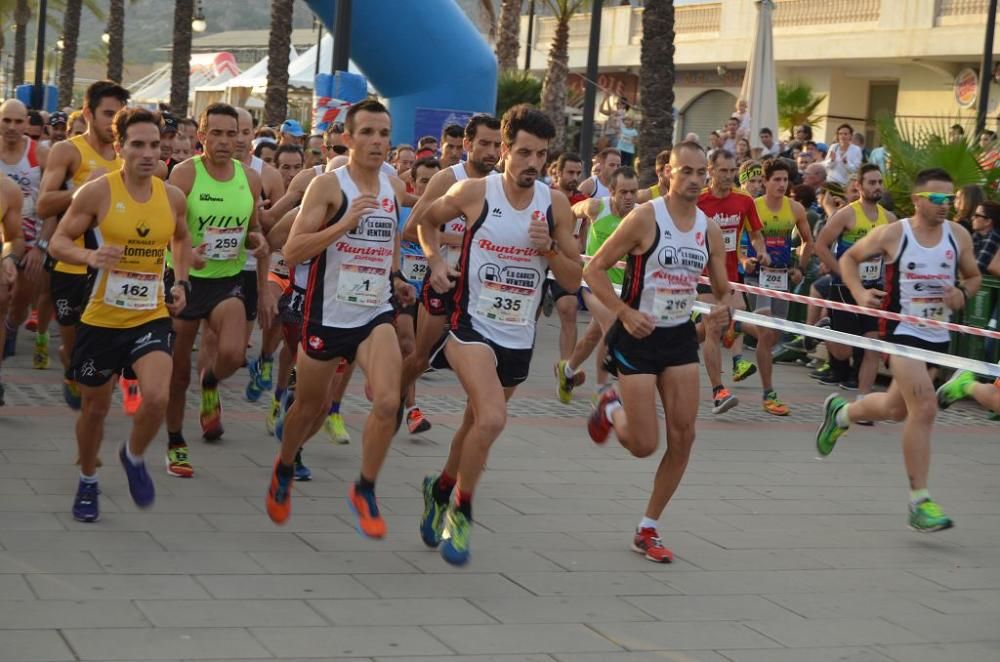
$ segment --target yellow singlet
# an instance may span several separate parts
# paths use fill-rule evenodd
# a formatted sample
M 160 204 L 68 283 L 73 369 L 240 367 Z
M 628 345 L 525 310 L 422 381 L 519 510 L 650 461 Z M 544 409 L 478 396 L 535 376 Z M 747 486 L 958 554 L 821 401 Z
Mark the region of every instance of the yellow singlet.
M 93 292 L 81 319 L 84 324 L 108 328 L 132 328 L 169 315 L 164 300 L 163 274 L 165 253 L 169 242 L 175 231 L 175 217 L 163 181 L 155 177 L 151 178 L 153 194 L 147 202 L 138 202 L 131 197 L 124 185 L 121 170 L 117 170 L 106 176 L 110 189 L 110 202 L 108 210 L 94 231 L 103 245 L 122 247 L 124 252 L 120 262 L 112 269 L 98 271 Z

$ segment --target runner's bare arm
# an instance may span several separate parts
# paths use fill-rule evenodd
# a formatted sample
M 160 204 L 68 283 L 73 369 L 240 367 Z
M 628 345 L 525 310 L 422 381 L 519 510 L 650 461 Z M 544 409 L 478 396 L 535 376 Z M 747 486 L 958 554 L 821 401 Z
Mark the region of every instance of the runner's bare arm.
M 795 219 L 796 225 L 801 241 L 799 252 L 799 264 L 802 269 L 807 265 L 814 251 L 814 243 L 811 229 L 809 225 L 804 207 L 796 201 L 792 201 L 792 209 Z
M 652 206 L 648 203 L 636 207 L 629 213 L 583 269 L 583 277 L 594 295 L 613 313 L 618 316 L 628 307 L 614 290 L 613 286 L 607 274 L 607 270 L 614 267 L 623 255 L 640 254 L 648 249 L 655 232 L 655 223 Z
M 413 207 L 402 234 L 403 241 L 419 242 L 418 230 L 419 220 L 422 214 L 437 200 L 446 194 L 456 181 L 451 168 L 439 171 L 432 176 L 427 185 L 424 194 Z
M 50 152 L 50 146 L 38 145 L 36 149 L 36 156 L 39 166 L 43 173 L 47 166 L 48 157 Z
M 707 243 L 709 250 L 708 273 L 715 300 L 721 306 L 730 306 L 731 290 L 728 280 L 725 245 L 721 229 L 716 223 L 710 221 L 707 225 Z
M 405 307 L 412 305 L 416 300 L 416 289 L 401 273 L 401 238 L 400 233 L 394 233 L 394 239 L 391 282 L 393 295 L 400 304 Z M 406 193 L 404 184 L 398 177 L 391 177 L 391 181 L 396 197 L 397 227 L 400 202 L 400 195 Z
M 267 234 L 268 244 L 275 250 L 281 250 L 288 238 L 290 230 L 298 212 L 297 208 L 288 211 L 283 216 L 271 229 Z
M 176 280 L 187 280 L 193 257 L 193 248 L 187 222 L 187 215 L 186 196 L 176 187 L 167 184 L 166 188 L 175 219 L 175 229 L 171 241 L 171 248 L 172 266 Z
M 583 181 L 578 188 L 579 192 L 589 197 L 593 195 L 595 191 L 595 180 L 589 177 Z
M 842 233 L 849 228 L 849 224 L 854 215 L 853 209 L 842 208 L 833 215 L 824 226 L 816 239 L 814 249 L 817 256 L 824 265 L 834 274 L 839 275 L 840 271 L 840 265 L 830 249 L 831 245 L 836 242 Z
M 4 177 L 0 181 L 0 197 L 2 197 L 4 214 L 2 220 L 4 256 L 12 255 L 19 261 L 24 257 L 25 249 L 22 227 L 22 212 L 23 198 L 19 187 L 8 178 Z
M 274 205 L 284 196 L 284 186 L 280 173 L 273 167 L 265 163 L 260 174 L 263 196 L 263 201 L 260 206 L 259 220 L 265 233 L 280 219 L 282 214 L 272 212 Z
M 281 197 L 273 203 L 268 211 L 275 223 L 283 219 L 287 212 L 300 204 L 306 189 L 311 181 L 316 177 L 315 170 L 310 168 L 303 170 L 296 175 L 289 184 L 288 188 Z
M 49 251 L 53 258 L 72 265 L 85 265 L 97 267 L 97 262 L 104 266 L 111 255 L 107 249 L 115 249 L 120 257 L 122 247 L 101 246 L 97 251 L 78 246 L 74 242 L 88 230 L 96 226 L 100 217 L 102 203 L 110 204 L 110 186 L 104 178 L 87 183 L 75 192 L 70 206 L 62 217 L 50 242 Z
M 54 217 L 62 213 L 69 207 L 73 192 L 64 190 L 64 183 L 79 166 L 79 152 L 73 145 L 67 142 L 61 142 L 56 144 L 48 155 L 45 169 L 40 183 L 36 211 L 40 217 Z M 47 237 L 43 229 L 43 239 Z M 54 228 L 53 222 L 49 235 Z
M 589 197 L 588 199 L 579 201 L 571 207 L 575 218 L 590 220 L 596 215 L 598 206 L 601 203 L 597 200 Z
M 575 219 L 573 212 L 565 195 L 559 191 L 553 191 L 551 197 L 553 220 L 553 229 L 551 238 L 554 242 L 555 253 L 548 257 L 548 264 L 556 280 L 563 289 L 572 292 L 578 290 L 581 284 L 582 274 L 579 245 L 573 234 Z
M 179 189 L 185 196 L 189 195 L 193 187 L 194 182 L 195 172 L 193 161 L 189 159 L 175 166 L 172 171 L 168 179 L 169 184 Z
M 261 227 L 262 209 L 256 203 L 260 200 L 263 187 L 262 178 L 250 167 L 240 164 L 244 171 L 250 187 L 254 202 L 248 222 L 246 249 L 251 250 L 256 258 L 256 272 L 258 292 L 258 316 L 257 320 L 261 328 L 266 331 L 277 314 L 275 297 L 271 289 L 267 285 L 270 266 L 270 249 Z
M 454 183 L 441 195 L 424 208 L 423 201 L 411 214 L 410 223 L 416 215 L 418 239 L 430 266 L 434 270 L 435 261 L 444 261 L 439 249 L 441 242 L 440 225 L 473 209 L 472 215 L 466 217 L 473 221 L 478 217 L 481 210 L 475 207 L 485 204 L 485 179 L 474 179 Z
M 321 253 L 331 244 L 357 226 L 362 214 L 377 208 L 377 199 L 373 196 L 360 196 L 351 202 L 350 206 L 336 223 L 329 224 L 330 219 L 338 213 L 345 200 L 337 176 L 329 172 L 313 179 L 306 191 L 303 201 L 283 249 L 283 253 L 286 261 L 293 264 L 301 263 Z

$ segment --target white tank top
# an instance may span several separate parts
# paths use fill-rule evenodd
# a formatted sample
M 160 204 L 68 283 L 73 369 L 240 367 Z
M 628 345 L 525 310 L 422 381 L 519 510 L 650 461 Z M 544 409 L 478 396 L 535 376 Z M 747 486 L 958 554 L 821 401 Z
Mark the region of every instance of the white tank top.
M 361 218 L 356 228 L 341 237 L 313 259 L 306 298 L 305 319 L 310 323 L 329 327 L 352 328 L 363 326 L 382 313 L 391 311 L 391 275 L 398 223 L 398 213 L 394 190 L 388 176 L 379 172 L 379 195 L 380 209 L 370 212 Z M 345 165 L 334 170 L 344 195 L 340 209 L 329 225 L 336 223 L 360 194 Z
M 949 321 L 951 311 L 944 303 L 943 299 L 945 286 L 954 286 L 957 281 L 958 248 L 950 227 L 950 222 L 943 222 L 941 239 L 935 247 L 924 247 L 917 240 L 913 232 L 910 219 L 900 219 L 903 230 L 895 260 L 886 267 L 886 286 L 889 291 L 889 311 L 942 321 Z M 950 335 L 948 330 L 901 322 L 894 329 L 893 334 L 911 336 L 935 343 L 949 343 Z
M 599 178 L 595 175 L 590 178 L 594 181 L 595 187 L 593 192 L 590 197 L 593 198 L 602 198 L 610 196 L 610 190 L 603 184 Z
M 442 225 L 441 232 L 445 234 L 463 236 L 466 229 L 466 220 L 464 216 L 460 216 L 449 221 Z M 442 246 L 442 251 L 449 265 L 453 269 L 457 267 L 461 254 L 461 249 L 453 246 Z M 460 162 L 449 167 L 455 177 L 456 183 L 469 179 L 463 163 Z
M 18 162 L 12 166 L 0 160 L 0 173 L 4 174 L 18 185 L 23 197 L 22 216 L 25 221 L 37 221 L 35 209 L 38 196 L 42 172 L 37 157 L 37 143 L 26 137 L 26 142 L 24 150 Z
M 255 271 L 257 267 L 257 262 L 256 257 L 247 249 L 243 271 Z M 262 159 L 256 156 L 251 156 L 251 160 L 249 167 L 259 175 L 261 174 L 265 163 Z M 264 195 L 263 188 L 261 194 L 263 200 Z
M 548 219 L 551 228 L 551 192 L 543 182 L 535 181 L 532 201 L 522 210 L 515 209 L 509 202 L 503 188 L 503 177 L 486 177 L 486 193 L 482 215 L 467 231 L 460 262 L 461 275 L 456 291 L 456 310 L 453 324 L 469 325 L 486 338 L 508 349 L 529 349 L 533 347 L 535 332 L 535 314 L 540 302 L 547 261 L 531 244 L 528 233 L 530 224 L 534 218 Z
M 692 305 L 696 298 L 698 280 L 708 261 L 707 232 L 707 218 L 701 210 L 696 208 L 695 222 L 691 230 L 686 232 L 679 230 L 670 215 L 663 197 L 652 200 L 658 238 L 644 255 L 629 255 L 622 287 L 622 299 L 632 307 L 653 316 L 657 327 L 678 327 L 690 321 Z

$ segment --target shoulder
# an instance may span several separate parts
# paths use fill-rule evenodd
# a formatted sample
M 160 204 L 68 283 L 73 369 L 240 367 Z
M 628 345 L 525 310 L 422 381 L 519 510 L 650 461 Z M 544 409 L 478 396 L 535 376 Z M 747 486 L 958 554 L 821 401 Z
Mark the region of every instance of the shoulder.
M 797 216 L 805 217 L 805 208 L 802 204 L 795 200 L 789 198 L 790 205 L 793 213 Z
M 90 205 L 99 200 L 110 196 L 110 189 L 109 175 L 115 173 L 109 173 L 96 178 L 83 184 L 74 192 L 73 199 L 73 204 L 77 204 Z
M 4 208 L 8 208 L 10 206 L 10 202 L 14 199 L 20 200 L 22 196 L 20 188 L 8 177 L 0 177 L 0 195 L 3 195 L 4 199 Z
M 317 175 L 308 183 L 308 189 L 318 192 L 321 196 L 329 198 L 339 197 L 341 186 L 339 177 L 335 170 L 321 175 Z
M 171 205 L 176 207 L 180 205 L 186 206 L 186 196 L 180 188 L 171 184 L 164 182 L 164 191 Z
M 261 176 L 252 167 L 245 164 L 234 159 L 234 164 L 241 168 L 248 181 L 253 185 L 255 184 L 259 186 L 261 181 Z
M 74 142 L 68 140 L 57 143 L 51 149 L 48 156 L 48 161 L 49 165 L 58 164 L 66 165 L 79 158 L 80 153 Z

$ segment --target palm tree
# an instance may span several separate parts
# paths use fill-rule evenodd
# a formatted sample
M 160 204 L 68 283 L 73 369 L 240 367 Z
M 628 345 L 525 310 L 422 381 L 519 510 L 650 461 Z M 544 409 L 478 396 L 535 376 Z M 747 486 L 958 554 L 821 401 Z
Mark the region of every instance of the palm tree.
M 546 4 L 557 22 L 557 26 L 549 52 L 548 67 L 543 83 L 542 94 L 542 109 L 556 126 L 556 138 L 551 142 L 550 149 L 561 152 L 564 143 L 566 120 L 565 112 L 567 93 L 569 22 L 583 4 L 584 0 L 545 0 Z
M 779 126 L 783 129 L 793 132 L 795 126 L 802 125 L 814 126 L 819 118 L 813 115 L 816 109 L 826 97 L 825 95 L 814 95 L 811 87 L 808 83 L 800 82 L 779 82 L 777 84 L 777 98 Z
M 508 70 L 500 73 L 498 80 L 496 116 L 501 117 L 511 107 L 518 104 L 525 103 L 535 106 L 539 104 L 541 97 L 541 82 L 527 71 Z
M 289 55 L 290 51 L 294 0 L 273 0 L 271 7 L 271 23 L 268 50 L 268 68 L 265 110 L 264 115 L 266 124 L 273 126 L 285 121 L 287 114 L 288 76 Z
M 27 0 L 17 0 L 14 12 L 15 34 L 13 77 L 15 86 L 25 82 L 27 36 L 27 27 L 31 17 L 31 9 Z
M 519 43 L 519 34 L 522 0 L 501 0 L 499 33 L 496 44 L 496 55 L 500 72 L 518 69 Z
M 64 43 L 60 65 L 58 83 L 59 107 L 72 106 L 73 98 L 73 88 L 75 76 L 75 67 L 78 48 L 79 34 L 83 0 L 67 0 L 64 13 L 63 32 L 63 39 Z
M 639 134 L 640 180 L 645 186 L 654 183 L 657 179 L 655 171 L 655 156 L 672 145 L 675 70 L 674 65 L 674 35 L 675 17 L 673 0 L 646 0 L 642 18 L 643 39 L 641 43 L 640 66 L 640 96 L 642 100 L 642 120 Z
M 110 0 L 107 28 L 107 32 L 109 36 L 107 66 L 106 74 L 108 79 L 121 84 L 123 77 L 123 44 L 125 15 L 124 8 L 125 0 Z
M 190 77 L 190 68 L 192 33 L 192 20 L 194 9 L 194 0 L 176 0 L 175 5 L 172 52 L 170 103 L 171 112 L 177 117 L 187 117 Z

